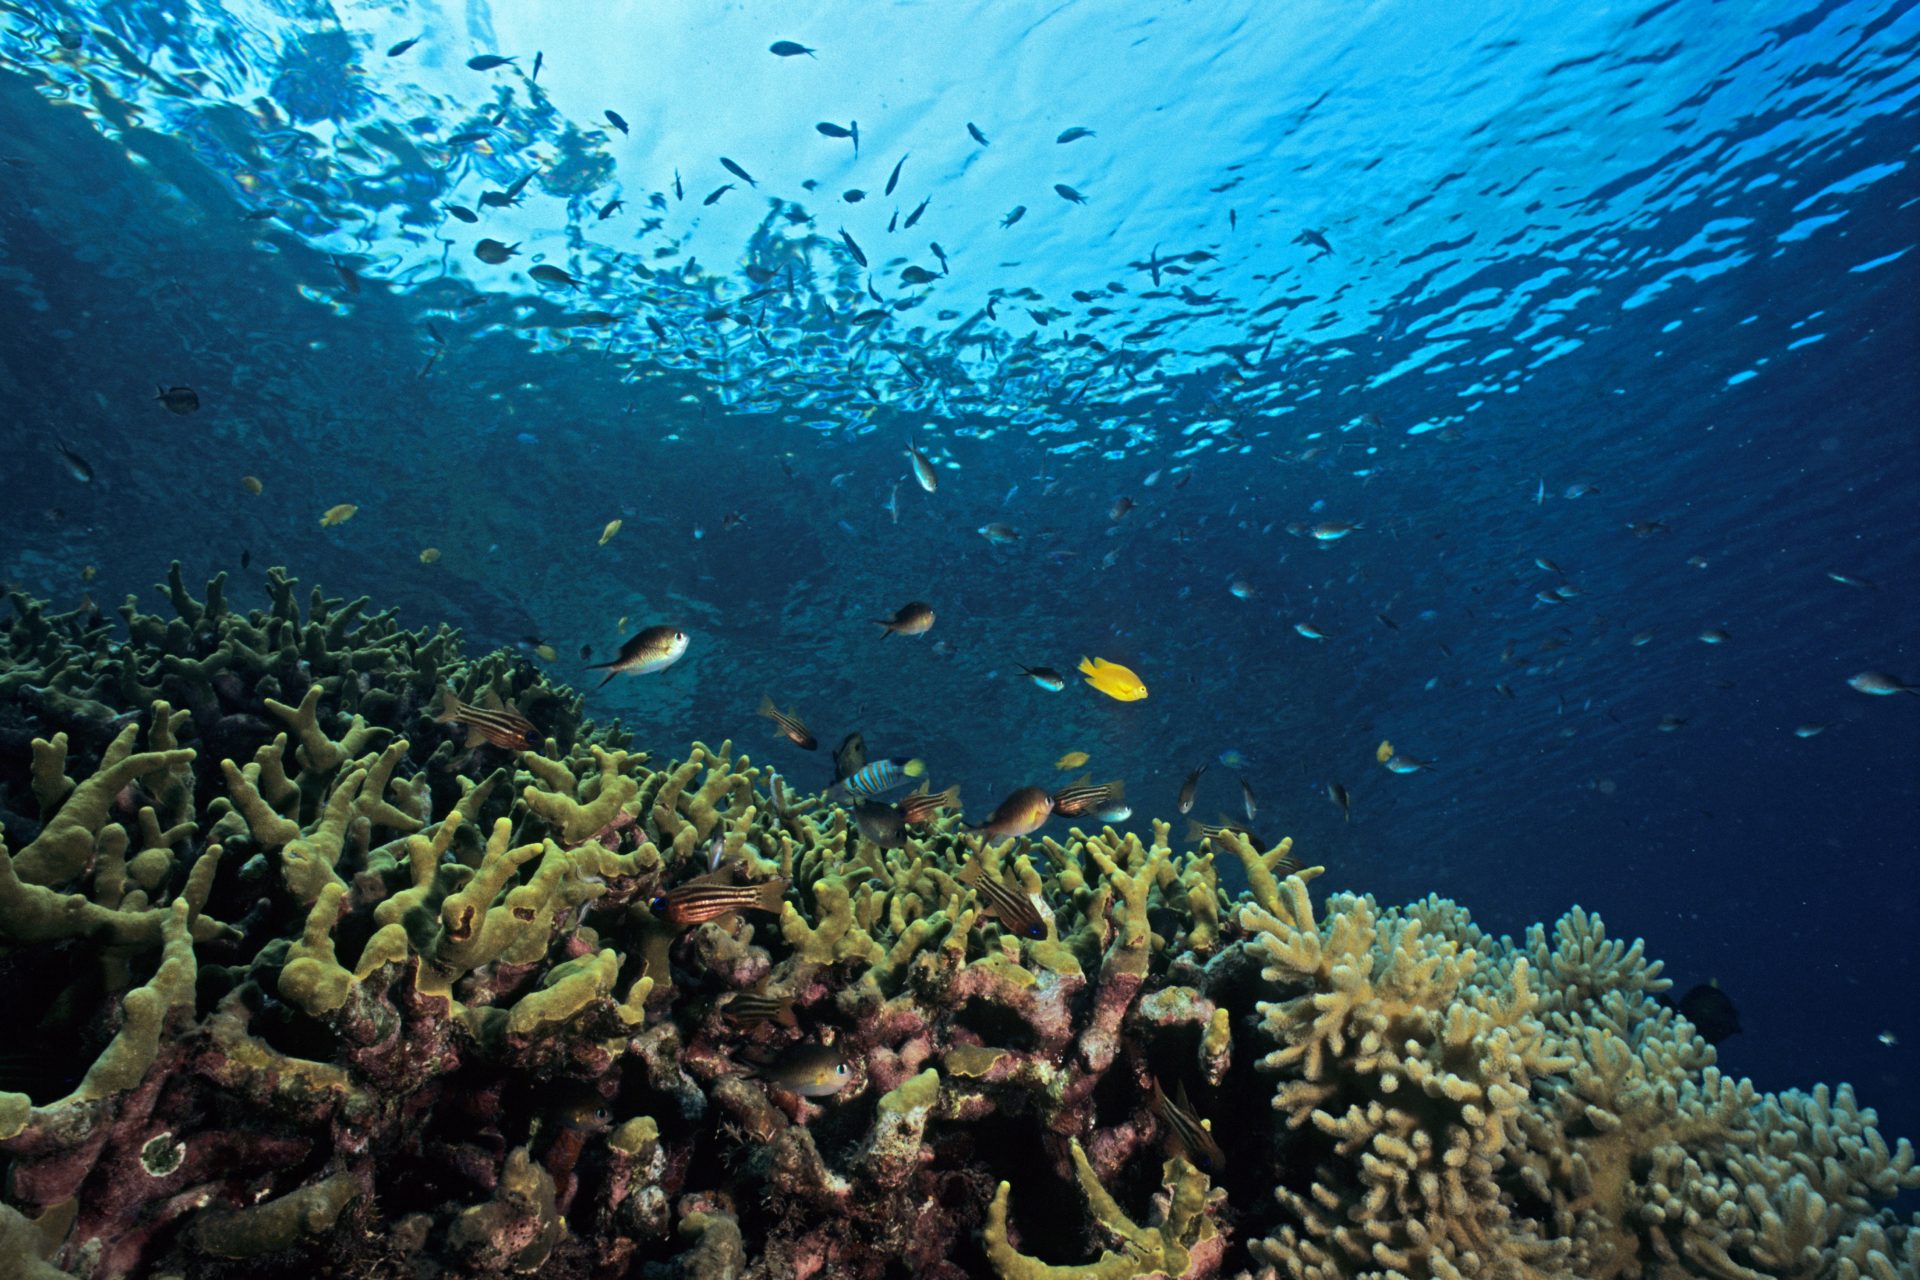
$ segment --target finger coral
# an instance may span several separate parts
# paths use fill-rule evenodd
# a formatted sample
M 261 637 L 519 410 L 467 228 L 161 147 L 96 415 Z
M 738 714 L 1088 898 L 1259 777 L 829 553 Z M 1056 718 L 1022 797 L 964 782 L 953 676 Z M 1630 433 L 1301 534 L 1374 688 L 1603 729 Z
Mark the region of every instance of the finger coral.
M 387 1276 L 1152 1277 L 1330 1280 L 1886 1277 L 1914 1273 L 1920 1230 L 1886 1206 L 1920 1181 L 1910 1145 L 1884 1141 L 1849 1087 L 1769 1096 L 1719 1072 L 1713 1050 L 1659 995 L 1659 966 L 1579 910 L 1517 942 L 1484 934 L 1457 904 L 1309 896 L 1316 868 L 1231 830 L 1178 854 L 1164 827 L 988 842 L 946 814 L 887 849 L 726 742 L 656 764 L 509 653 L 465 657 L 456 632 L 419 630 L 269 573 L 265 608 L 236 612 L 217 578 L 195 599 L 175 569 L 162 589 L 169 617 L 124 605 L 118 625 L 14 595 L 0 654 L 0 985 L 10 1026 L 45 1052 L 0 1064 L 0 1250 L 24 1276 L 338 1274 Z M 535 728 L 535 748 L 476 744 L 432 715 L 442 686 L 466 702 L 512 701 Z M 735 909 L 696 921 L 668 905 L 716 862 Z M 1011 899 L 1025 898 L 1041 927 L 1003 926 Z

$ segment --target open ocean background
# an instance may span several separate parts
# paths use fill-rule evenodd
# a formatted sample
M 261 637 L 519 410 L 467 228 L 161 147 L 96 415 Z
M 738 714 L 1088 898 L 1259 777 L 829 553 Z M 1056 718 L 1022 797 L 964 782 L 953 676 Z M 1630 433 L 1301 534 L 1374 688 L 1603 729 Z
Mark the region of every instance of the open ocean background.
M 465 629 L 470 648 L 512 644 L 572 682 L 638 627 L 666 621 L 694 637 L 677 667 L 587 695 L 657 754 L 733 736 L 803 789 L 826 785 L 831 763 L 777 740 L 753 713 L 763 692 L 799 709 L 827 747 L 859 728 L 875 755 L 920 755 L 977 817 L 1073 749 L 1127 784 L 1136 826 L 1174 813 L 1181 779 L 1209 760 L 1193 817 L 1241 816 L 1240 777 L 1259 795 L 1256 829 L 1329 869 L 1318 887 L 1454 897 L 1502 933 L 1583 904 L 1667 962 L 1676 990 L 1718 978 L 1746 1028 L 1719 1048 L 1722 1066 L 1769 1089 L 1851 1080 L 1891 1135 L 1920 1136 L 1920 697 L 1865 697 L 1845 682 L 1867 669 L 1920 681 L 1919 14 L 1911 3 L 1652 3 L 1513 8 L 1387 4 L 768 5 L 157 3 L 0 5 L 0 577 L 63 604 L 149 593 L 173 558 L 257 606 L 264 567 Z M 1152 696 L 1121 705 L 1071 675 L 1083 653 L 1133 666 Z M 915 599 L 937 610 L 928 636 L 881 640 L 870 622 Z M 1435 767 L 1397 776 L 1374 762 L 1382 738 Z M 908 439 L 937 465 L 937 493 L 913 484 Z M 191 386 L 201 408 L 170 414 L 154 386 Z M 1019 662 L 1069 674 L 1057 695 L 1022 679 Z M 519 247 L 498 266 L 475 257 L 482 237 Z M 1331 543 L 1302 533 L 1322 521 L 1360 525 Z M 527 276 L 540 263 L 565 270 L 578 289 Z M 859 122 L 859 149 L 814 127 Z

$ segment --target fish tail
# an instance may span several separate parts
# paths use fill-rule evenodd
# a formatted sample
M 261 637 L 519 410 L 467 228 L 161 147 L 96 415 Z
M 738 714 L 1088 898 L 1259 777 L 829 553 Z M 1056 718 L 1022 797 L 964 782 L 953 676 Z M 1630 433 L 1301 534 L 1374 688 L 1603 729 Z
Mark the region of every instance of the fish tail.
M 1077 670 L 1091 677 L 1098 675 L 1098 669 L 1093 659 L 1083 656 L 1078 666 Z
M 760 705 L 757 714 L 775 721 L 777 726 L 779 719 L 778 710 L 770 696 L 763 693 Z
M 774 1015 L 774 1021 L 789 1029 L 799 1030 L 799 1022 L 790 1000 L 781 1004 Z
M 1199 821 L 1189 818 L 1186 838 L 1188 842 L 1197 844 L 1208 838 L 1208 833 Z
M 960 807 L 960 784 L 955 784 L 934 796 L 935 803 L 934 810 L 950 808 L 956 809 Z
M 923 775 L 926 767 L 923 760 L 916 758 L 907 760 L 902 767 L 902 772 L 909 777 L 919 777 Z
M 1107 794 L 1105 804 L 1109 806 L 1123 802 L 1125 798 L 1125 780 L 1117 779 L 1106 784 Z
M 459 718 L 457 712 L 459 701 L 451 686 L 443 683 L 439 688 L 431 718 L 438 724 L 451 723 Z
M 595 664 L 595 669 L 606 669 L 607 673 L 595 687 L 598 689 L 603 688 L 620 673 L 618 667 L 614 664 Z
M 883 628 L 883 638 L 894 633 L 895 629 L 895 623 L 891 620 L 874 619 L 873 622 Z
M 788 881 L 783 878 L 775 878 L 758 887 L 758 891 L 752 906 L 771 914 L 780 915 L 785 893 L 788 887 Z

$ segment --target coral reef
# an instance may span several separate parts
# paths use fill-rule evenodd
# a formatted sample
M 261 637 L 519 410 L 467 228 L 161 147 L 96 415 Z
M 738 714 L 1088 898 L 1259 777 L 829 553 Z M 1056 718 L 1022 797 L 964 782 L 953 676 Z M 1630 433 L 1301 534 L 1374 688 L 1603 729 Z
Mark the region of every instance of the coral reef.
M 21 1276 L 195 1275 L 865 1277 L 1621 1278 L 1890 1277 L 1920 1273 L 1920 1227 L 1884 1206 L 1920 1180 L 1910 1145 L 1885 1143 L 1848 1088 L 1769 1096 L 1719 1073 L 1712 1048 L 1656 997 L 1660 969 L 1579 910 L 1517 942 L 1486 935 L 1454 904 L 1308 896 L 1317 869 L 1229 830 L 1192 853 L 1110 829 L 985 844 L 947 815 L 891 850 L 864 840 L 843 808 L 804 796 L 724 742 L 656 767 L 511 654 L 466 658 L 454 631 L 422 632 L 268 574 L 268 608 L 238 614 L 218 578 L 195 600 L 173 570 L 166 618 L 122 607 L 122 628 L 18 596 L 0 634 L 0 1011 L 31 1051 L 0 1056 L 0 1256 Z M 430 714 L 443 685 L 470 706 L 512 702 L 533 726 L 534 749 L 477 744 Z M 1000 926 L 977 875 L 1030 898 L 1045 927 L 1018 935 Z M 682 912 L 669 892 L 703 876 L 725 913 Z M 790 884 L 773 916 L 753 889 Z

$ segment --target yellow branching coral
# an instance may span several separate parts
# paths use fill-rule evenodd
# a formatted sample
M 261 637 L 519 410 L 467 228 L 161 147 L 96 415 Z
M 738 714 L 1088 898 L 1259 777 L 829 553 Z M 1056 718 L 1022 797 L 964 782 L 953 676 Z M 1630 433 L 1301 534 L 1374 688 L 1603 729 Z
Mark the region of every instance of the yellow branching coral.
M 1713 1047 L 1660 1002 L 1660 967 L 1579 909 L 1513 944 L 1437 896 L 1397 908 L 1346 894 L 1315 903 L 1291 841 L 1264 848 L 1231 831 L 1177 854 L 1164 825 L 982 844 L 947 814 L 882 849 L 829 800 L 798 796 L 725 742 L 655 768 L 510 654 L 465 661 L 451 632 L 402 633 L 387 616 L 315 593 L 304 611 L 285 575 L 269 573 L 270 611 L 233 615 L 216 582 L 195 602 L 174 573 L 172 623 L 125 611 L 133 646 L 103 646 L 95 623 L 24 609 L 0 645 L 41 686 L 5 803 L 47 821 L 35 843 L 0 862 L 0 963 L 47 993 L 32 1031 L 104 1051 L 43 1092 L 0 1094 L 0 1248 L 124 1275 L 241 1268 L 293 1246 L 358 1275 L 430 1247 L 469 1273 L 630 1270 L 676 1249 L 681 1272 L 939 1273 L 981 1238 L 993 1271 L 1009 1279 L 1324 1280 L 1890 1280 L 1920 1271 L 1920 1229 L 1882 1206 L 1920 1183 L 1912 1147 L 1884 1141 L 1850 1089 L 1767 1095 L 1719 1071 Z M 422 712 L 442 685 L 513 699 L 541 731 L 538 752 L 472 745 Z M 666 912 L 659 896 L 701 876 L 715 855 L 746 881 L 790 880 L 779 914 Z M 1047 917 L 1045 937 L 1013 936 L 959 872 L 973 856 Z M 1088 1206 L 1065 1225 L 1038 1210 L 1045 1181 Z M 149 708 L 144 752 L 112 704 Z M 203 707 L 242 708 L 211 733 Z M 23 686 L 0 665 L 0 695 Z M 247 912 L 232 930 L 208 914 Z
M 1161 1215 L 1151 1226 L 1134 1223 L 1099 1180 L 1077 1140 L 1069 1144 L 1075 1174 L 1098 1229 L 1114 1240 L 1120 1249 L 1107 1248 L 1093 1263 L 1049 1265 L 1019 1252 L 1011 1240 L 1008 1222 L 1010 1183 L 1001 1181 L 989 1208 L 984 1234 L 989 1259 L 1003 1280 L 1150 1280 L 1185 1276 L 1197 1260 L 1207 1255 L 1215 1267 L 1221 1238 L 1208 1210 L 1225 1196 L 1210 1190 L 1207 1177 L 1181 1158 L 1167 1160 L 1162 1174 L 1168 1195 Z

